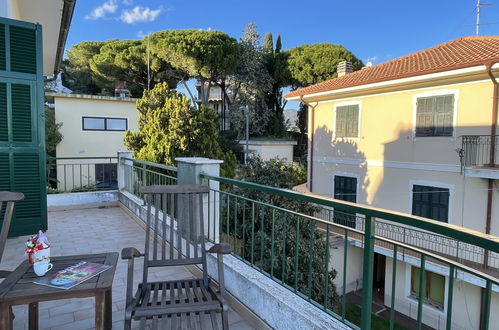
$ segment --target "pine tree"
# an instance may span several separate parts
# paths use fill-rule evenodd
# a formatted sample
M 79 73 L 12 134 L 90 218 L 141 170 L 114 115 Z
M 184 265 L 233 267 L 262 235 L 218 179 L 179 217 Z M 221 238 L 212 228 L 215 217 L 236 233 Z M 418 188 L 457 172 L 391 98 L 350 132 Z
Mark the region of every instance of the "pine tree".
M 274 49 L 273 48 L 273 37 L 271 32 L 270 32 L 266 34 L 264 39 L 263 48 L 264 52 L 269 54 L 273 53 Z
M 279 33 L 276 40 L 275 52 L 276 54 L 280 53 L 280 52 L 282 49 L 281 35 Z

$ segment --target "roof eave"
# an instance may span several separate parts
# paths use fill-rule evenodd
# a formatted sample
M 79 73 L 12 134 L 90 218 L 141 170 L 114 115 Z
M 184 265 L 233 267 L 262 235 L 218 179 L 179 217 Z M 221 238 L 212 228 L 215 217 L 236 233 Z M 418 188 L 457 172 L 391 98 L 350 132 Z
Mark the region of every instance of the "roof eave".
M 300 101 L 304 99 L 308 100 L 321 97 L 330 96 L 352 92 L 359 92 L 374 88 L 402 86 L 412 82 L 422 82 L 426 80 L 430 81 L 432 80 L 463 75 L 475 74 L 481 72 L 486 73 L 486 65 L 479 62 L 475 62 L 472 67 L 468 65 L 457 68 L 455 66 L 452 70 L 447 69 L 435 72 L 434 69 L 431 73 L 425 72 L 421 72 L 411 75 L 406 75 L 402 77 L 392 78 L 369 83 L 342 88 L 323 91 L 312 93 L 294 94 L 294 92 L 290 92 L 283 97 L 290 101 Z M 493 71 L 499 69 L 499 59 L 496 61 L 488 61 L 487 64 L 494 63 L 492 66 Z

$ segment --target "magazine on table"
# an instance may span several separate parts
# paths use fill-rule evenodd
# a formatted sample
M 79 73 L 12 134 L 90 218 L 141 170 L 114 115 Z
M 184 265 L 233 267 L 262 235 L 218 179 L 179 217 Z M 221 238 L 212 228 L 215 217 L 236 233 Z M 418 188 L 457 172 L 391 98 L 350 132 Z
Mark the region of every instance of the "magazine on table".
M 67 290 L 109 269 L 113 266 L 83 261 L 81 261 L 72 266 L 66 268 L 60 271 L 54 273 L 50 273 L 32 282 L 38 284 Z

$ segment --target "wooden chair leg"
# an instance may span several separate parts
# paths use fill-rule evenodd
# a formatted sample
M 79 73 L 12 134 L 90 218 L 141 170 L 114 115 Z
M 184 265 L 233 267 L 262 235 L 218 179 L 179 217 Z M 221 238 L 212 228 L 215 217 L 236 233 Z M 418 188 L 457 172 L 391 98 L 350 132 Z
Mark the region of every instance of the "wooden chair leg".
M 127 330 L 131 330 L 131 320 L 132 322 L 131 318 L 129 318 L 125 315 L 124 325 L 124 329 Z

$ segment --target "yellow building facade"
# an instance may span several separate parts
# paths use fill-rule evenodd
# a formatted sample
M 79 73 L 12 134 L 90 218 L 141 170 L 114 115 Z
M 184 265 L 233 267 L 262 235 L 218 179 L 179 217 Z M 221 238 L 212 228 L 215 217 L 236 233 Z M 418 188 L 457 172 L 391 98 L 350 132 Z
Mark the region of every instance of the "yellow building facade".
M 335 198 L 425 217 L 499 236 L 499 180 L 497 127 L 499 64 L 499 37 L 481 37 L 461 39 L 353 73 L 338 73 L 338 78 L 288 93 L 286 97 L 290 100 L 303 102 L 308 105 L 308 190 L 312 194 Z M 445 238 L 415 230 L 408 226 L 387 226 L 376 227 L 376 234 L 408 244 L 494 271 L 499 270 L 499 255 L 486 255 L 465 245 L 460 246 Z M 427 262 L 428 277 L 422 322 L 436 329 L 445 327 L 449 270 L 435 263 Z M 478 329 L 480 322 L 480 308 L 483 283 L 472 278 L 461 280 L 454 288 L 454 309 L 452 329 Z M 395 310 L 416 319 L 417 303 L 414 297 L 416 271 L 420 260 L 414 256 L 397 262 Z M 393 251 L 381 246 L 375 246 L 374 286 L 381 304 L 390 305 Z M 362 280 L 362 245 L 349 245 L 350 262 L 357 263 L 358 267 L 350 266 L 346 292 L 357 291 Z M 362 219 L 353 215 L 347 215 L 348 222 L 338 222 L 359 229 Z M 341 269 L 340 258 L 333 258 L 342 251 L 331 250 L 332 268 Z M 494 287 L 492 297 L 495 302 L 499 301 L 499 288 Z M 499 317 L 491 314 L 491 326 L 499 324 Z M 337 278 L 338 291 L 342 286 L 343 278 Z M 336 222 L 338 217 L 333 212 L 329 219 Z

